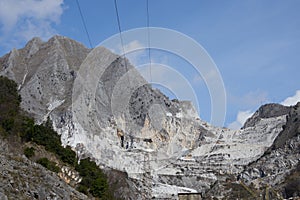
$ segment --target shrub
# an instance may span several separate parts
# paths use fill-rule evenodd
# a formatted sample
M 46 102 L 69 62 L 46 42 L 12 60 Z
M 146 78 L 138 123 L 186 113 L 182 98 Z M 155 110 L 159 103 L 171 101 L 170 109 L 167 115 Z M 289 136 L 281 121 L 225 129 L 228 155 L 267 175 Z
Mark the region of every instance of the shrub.
M 56 167 L 56 163 L 48 160 L 47 158 L 40 158 L 38 161 L 37 159 L 37 163 L 41 164 L 43 166 L 49 170 L 57 173 L 61 170 L 60 169 L 57 165 Z
M 12 131 L 12 130 L 14 126 L 14 118 L 16 117 L 19 112 L 19 105 L 21 101 L 21 99 L 17 91 L 17 85 L 14 81 L 10 80 L 6 77 L 0 76 L 0 125 L 7 131 Z
M 65 148 L 61 147 L 59 152 L 57 152 L 58 155 L 62 161 L 69 164 L 74 166 L 77 161 L 76 157 L 76 153 L 68 146 Z
M 88 193 L 88 187 L 87 187 L 83 185 L 79 185 L 77 188 L 78 191 L 87 195 Z
M 109 191 L 106 175 L 102 173 L 100 168 L 94 162 L 89 159 L 82 160 L 80 164 L 77 164 L 77 160 L 75 152 L 68 146 L 67 148 L 62 147 L 60 136 L 52 129 L 52 123 L 49 118 L 43 125 L 35 125 L 33 119 L 26 116 L 20 112 L 20 106 L 21 98 L 17 90 L 17 84 L 13 81 L 5 77 L 0 76 L 0 134 L 4 136 L 16 136 L 21 138 L 23 142 L 28 142 L 30 141 L 40 145 L 44 146 L 46 150 L 53 153 L 63 162 L 75 167 L 83 179 L 77 189 L 86 194 L 91 194 L 96 197 L 104 199 L 113 199 Z M 46 168 L 54 172 L 59 172 L 59 168 L 55 162 L 50 161 L 46 158 L 40 158 L 37 162 Z M 34 148 L 25 148 L 24 151 L 25 156 L 29 158 L 34 156 Z
M 17 89 L 17 85 L 14 81 L 10 80 L 6 77 L 0 76 L 0 125 L 4 130 L 4 134 L 2 131 L 2 134 L 6 137 L 16 133 L 20 132 L 20 124 L 22 116 L 19 111 L 20 111 L 19 104 L 20 106 L 21 99 L 20 95 L 18 93 Z
M 41 125 L 34 125 L 33 121 L 32 121 L 28 119 L 27 120 L 23 125 L 23 129 L 25 129 L 25 134 L 24 132 L 21 136 L 24 142 L 25 141 L 31 141 L 36 143 L 36 144 L 44 146 L 46 150 L 55 154 L 64 162 L 74 166 L 74 165 L 77 161 L 76 157 L 76 153 L 68 146 L 64 148 L 61 143 L 60 137 L 52 128 L 52 127 L 48 124 L 52 122 L 47 121 L 45 124 Z
M 24 150 L 24 155 L 28 158 L 29 158 L 35 155 L 35 153 L 34 150 L 36 150 L 32 147 L 28 148 L 30 147 L 26 147 Z
M 75 169 L 77 170 L 82 178 L 82 180 L 80 183 L 80 188 L 88 188 L 90 193 L 95 197 L 97 197 L 105 199 L 113 199 L 111 195 L 109 193 L 107 179 L 106 175 L 102 172 L 102 170 L 98 167 L 94 161 L 92 161 L 88 158 L 80 161 L 80 164 L 76 165 Z

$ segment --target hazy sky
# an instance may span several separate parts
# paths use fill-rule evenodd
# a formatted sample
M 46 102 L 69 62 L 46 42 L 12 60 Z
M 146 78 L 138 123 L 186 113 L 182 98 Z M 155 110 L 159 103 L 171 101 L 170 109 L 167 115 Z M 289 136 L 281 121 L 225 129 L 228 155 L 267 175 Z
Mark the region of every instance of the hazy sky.
M 149 0 L 150 26 L 168 28 L 178 31 L 192 38 L 204 47 L 219 69 L 225 85 L 227 98 L 227 112 L 225 126 L 236 128 L 254 111 L 262 104 L 270 102 L 293 104 L 300 99 L 300 41 L 300 0 L 294 0 L 205 0 Z M 45 40 L 55 34 L 63 35 L 81 42 L 89 47 L 88 39 L 81 20 L 79 11 L 75 0 L 0 0 L 0 54 L 3 55 L 13 48 L 21 48 L 30 39 L 35 36 L 41 37 Z M 93 47 L 113 35 L 118 33 L 118 28 L 113 0 L 79 0 Z M 122 31 L 146 26 L 147 22 L 146 9 L 146 0 L 118 0 L 118 5 Z M 209 94 L 201 78 L 193 77 L 187 76 L 196 92 L 199 103 L 200 117 L 206 120 L 210 121 L 210 101 Z M 153 51 L 153 59 L 157 62 L 161 62 L 182 70 L 182 74 L 193 72 L 187 68 L 189 64 L 173 55 L 157 51 Z M 142 62 L 143 53 L 132 56 L 134 62 Z

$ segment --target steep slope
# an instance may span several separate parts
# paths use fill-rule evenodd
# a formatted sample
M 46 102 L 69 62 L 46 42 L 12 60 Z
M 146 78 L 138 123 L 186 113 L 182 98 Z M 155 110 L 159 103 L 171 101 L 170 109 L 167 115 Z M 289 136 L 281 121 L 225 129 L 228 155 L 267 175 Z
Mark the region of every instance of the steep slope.
M 211 199 L 213 197 L 217 197 L 223 199 L 233 199 L 237 198 L 248 199 L 278 199 L 298 197 L 300 193 L 299 184 L 299 156 L 300 141 L 298 117 L 299 113 L 298 109 L 299 103 L 296 106 L 287 107 L 276 104 L 268 104 L 263 106 L 246 122 L 245 126 L 249 125 L 249 122 L 253 123 L 252 125 L 243 129 L 244 130 L 257 128 L 262 121 L 270 121 L 264 125 L 264 130 L 270 123 L 276 123 L 276 121 L 271 121 L 271 119 L 282 118 L 284 117 L 288 120 L 284 123 L 278 124 L 278 126 L 282 125 L 282 129 L 278 128 L 280 131 L 274 139 L 273 144 L 262 154 L 251 162 L 246 165 L 241 165 L 242 168 L 235 173 L 229 173 L 223 174 L 223 178 L 219 179 L 208 191 L 205 195 L 205 198 Z M 258 131 L 260 135 L 265 133 Z
M 14 199 L 33 199 L 31 198 L 48 199 L 70 199 L 69 193 L 72 193 L 72 199 L 80 198 L 85 196 L 72 190 L 76 189 L 90 196 L 106 198 L 104 199 L 114 199 L 110 192 L 114 191 L 108 187 L 107 179 L 100 168 L 89 158 L 77 162 L 76 153 L 69 148 L 62 147 L 60 137 L 52 128 L 52 124 L 48 119 L 46 123 L 39 125 L 35 125 L 33 120 L 19 107 L 21 100 L 17 90 L 17 84 L 13 81 L 0 75 L 0 144 L 1 149 L 0 153 L 1 173 L 1 183 L 0 190 L 5 194 L 4 198 L 8 197 Z M 40 164 L 49 170 L 35 170 L 37 164 L 30 162 L 33 161 Z M 57 180 L 64 181 L 72 186 L 73 188 L 66 185 L 67 184 L 55 186 Z M 48 175 L 50 179 L 45 185 L 44 181 Z M 57 172 L 56 176 L 49 171 Z M 66 192 L 60 192 L 60 188 Z M 30 161 L 23 156 L 30 158 Z M 14 183 L 15 179 L 19 182 Z M 58 175 L 62 180 L 57 177 Z M 42 169 L 40 165 L 39 169 Z
M 252 182 L 256 182 L 256 184 L 266 185 L 270 185 L 283 193 L 287 198 L 292 197 L 286 194 L 282 187 L 284 184 L 288 184 L 288 180 L 285 179 L 292 171 L 297 169 L 299 163 L 300 133 L 300 124 L 298 119 L 300 112 L 299 110 L 300 102 L 292 107 L 288 107 L 290 111 L 287 116 L 286 114 L 287 121 L 285 125 L 283 125 L 283 129 L 275 140 L 272 146 L 266 152 L 261 158 L 247 166 L 245 170 L 240 176 L 248 183 Z M 298 189 L 298 193 L 300 192 Z
M 81 193 L 77 191 L 62 180 L 54 173 L 50 172 L 40 165 L 33 162 L 29 160 L 24 156 L 17 155 L 7 151 L 8 149 L 6 143 L 0 139 L 0 147 L 1 151 L 0 158 L 0 199 L 66 199 L 78 200 L 81 199 L 88 199 L 88 197 Z
M 18 50 L 14 49 L 9 53 L 0 59 L 1 74 L 15 81 L 19 86 L 19 91 L 23 100 L 20 107 L 32 114 L 35 119 L 39 122 L 44 121 L 51 111 L 55 108 L 62 105 L 66 100 L 66 104 L 70 104 L 72 93 L 72 85 L 76 75 L 76 72 L 79 68 L 81 63 L 88 53 L 90 51 L 79 43 L 69 39 L 59 36 L 55 36 L 46 42 L 42 42 L 39 38 L 34 38 L 22 49 Z
M 126 59 L 114 54 L 105 48 L 100 47 L 90 50 L 78 43 L 65 37 L 55 36 L 45 43 L 36 38 L 32 40 L 22 49 L 12 51 L 0 59 L 2 71 L 0 73 L 17 81 L 22 99 L 22 107 L 34 116 L 38 124 L 50 116 L 53 122 L 53 126 L 60 135 L 63 145 L 70 145 L 76 150 L 79 157 L 84 158 L 90 156 L 96 160 L 98 165 L 107 171 L 113 179 L 119 171 L 124 177 L 126 188 L 121 188 L 118 192 L 137 199 L 147 198 L 170 198 L 177 199 L 177 193 L 199 193 L 204 194 L 225 177 L 236 177 L 243 172 L 244 168 L 264 156 L 267 149 L 271 148 L 278 135 L 282 133 L 283 129 L 290 130 L 290 122 L 286 116 L 292 109 L 280 105 L 272 104 L 261 107 L 246 123 L 242 130 L 235 131 L 224 128 L 215 127 L 199 119 L 198 115 L 191 102 L 183 102 L 176 100 L 170 100 L 158 90 L 152 88 Z
M 272 103 L 261 106 L 249 119 L 248 118 L 242 128 L 245 128 L 253 126 L 261 119 L 263 119 L 275 117 L 286 115 L 290 112 L 291 108 L 292 107 L 288 107 L 278 104 Z
M 296 105 L 291 108 L 287 116 L 286 115 L 287 121 L 287 123 L 283 126 L 283 130 L 279 135 L 274 142 L 273 146 L 272 144 L 272 149 L 274 150 L 284 146 L 285 142 L 290 139 L 300 134 L 300 122 L 299 118 L 300 114 L 300 108 L 299 110 L 300 104 L 300 102 L 299 101 Z

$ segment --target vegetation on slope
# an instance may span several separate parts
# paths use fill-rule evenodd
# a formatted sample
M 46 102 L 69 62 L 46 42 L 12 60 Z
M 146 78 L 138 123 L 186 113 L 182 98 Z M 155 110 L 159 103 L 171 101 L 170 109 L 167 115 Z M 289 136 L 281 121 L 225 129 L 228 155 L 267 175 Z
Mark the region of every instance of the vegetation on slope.
M 82 180 L 77 188 L 80 191 L 86 194 L 103 199 L 113 199 L 107 182 L 107 178 L 95 162 L 90 160 L 89 158 L 81 160 L 79 164 L 74 151 L 69 147 L 63 148 L 61 142 L 60 137 L 52 128 L 52 124 L 49 119 L 46 123 L 39 125 L 34 124 L 34 120 L 26 116 L 20 108 L 21 98 L 17 91 L 17 84 L 13 81 L 5 77 L 0 76 L 0 134 L 5 137 L 15 137 L 22 141 L 22 143 L 29 142 L 33 142 L 39 145 L 44 146 L 46 150 L 55 154 L 57 158 L 61 160 L 62 162 L 71 166 L 77 170 L 82 178 Z M 60 170 L 56 163 L 45 158 L 40 158 L 37 162 L 48 169 L 57 173 Z M 25 148 L 24 151 L 25 156 L 29 158 L 34 156 L 34 148 Z
M 55 162 L 49 161 L 47 158 L 43 157 L 44 158 L 39 158 L 41 159 L 37 160 L 37 163 L 41 164 L 43 166 L 51 171 L 58 173 L 60 170 L 58 166 L 57 166 Z

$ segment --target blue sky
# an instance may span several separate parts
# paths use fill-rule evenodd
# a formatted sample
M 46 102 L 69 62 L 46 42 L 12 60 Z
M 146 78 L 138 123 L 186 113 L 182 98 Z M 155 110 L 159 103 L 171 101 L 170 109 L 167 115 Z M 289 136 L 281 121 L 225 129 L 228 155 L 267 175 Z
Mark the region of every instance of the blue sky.
M 300 88 L 300 81 L 299 77 L 300 71 L 300 0 L 229 0 L 225 1 L 215 0 L 165 0 L 161 1 L 155 0 L 149 0 L 150 26 L 168 28 L 178 31 L 194 39 L 205 48 L 216 64 L 222 76 L 225 85 L 227 97 L 227 112 L 225 126 L 238 127 L 242 121 L 262 104 L 270 102 L 281 103 L 289 97 L 294 97 L 289 101 L 291 105 L 300 98 L 300 94 L 296 93 Z M 0 55 L 4 54 L 14 47 L 19 49 L 32 37 L 39 36 L 46 40 L 54 34 L 63 35 L 89 45 L 75 0 L 0 0 Z M 113 0 L 79 0 L 93 47 L 97 45 L 104 40 L 118 32 Z M 122 30 L 127 30 L 146 26 L 147 21 L 146 14 L 146 0 L 119 0 L 118 5 L 121 22 Z M 199 100 L 200 116 L 205 120 L 210 121 L 210 102 L 208 90 L 201 82 L 193 83 Z M 175 67 L 188 65 L 185 61 L 165 53 L 164 59 L 168 59 L 168 64 Z M 162 54 L 158 51 L 153 51 L 153 57 L 158 58 Z M 181 67 L 185 74 L 192 72 Z M 143 57 L 142 53 L 138 56 Z

